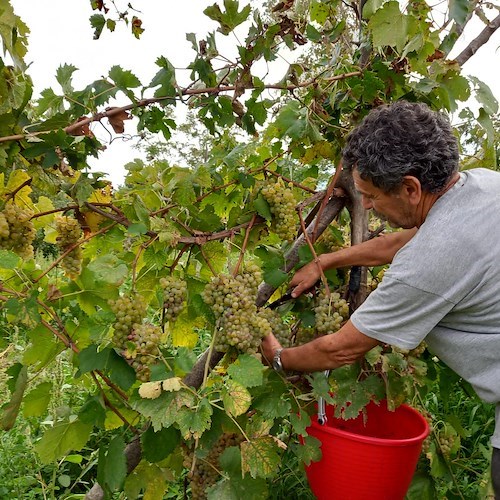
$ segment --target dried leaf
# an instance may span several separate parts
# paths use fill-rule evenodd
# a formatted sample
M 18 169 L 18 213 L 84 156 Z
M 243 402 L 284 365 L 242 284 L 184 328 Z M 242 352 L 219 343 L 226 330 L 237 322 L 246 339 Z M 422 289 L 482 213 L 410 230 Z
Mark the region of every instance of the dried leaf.
M 68 127 L 68 134 L 72 136 L 84 136 L 92 138 L 95 137 L 93 133 L 90 129 L 89 123 L 85 123 L 79 126 L 78 123 L 88 119 L 85 115 L 79 118 Z
M 108 120 L 113 129 L 115 133 L 120 134 L 124 132 L 124 120 L 128 120 L 132 118 L 126 110 L 120 110 L 112 114 L 112 116 L 108 116 Z M 105 110 L 109 112 L 119 109 L 115 107 L 109 107 Z

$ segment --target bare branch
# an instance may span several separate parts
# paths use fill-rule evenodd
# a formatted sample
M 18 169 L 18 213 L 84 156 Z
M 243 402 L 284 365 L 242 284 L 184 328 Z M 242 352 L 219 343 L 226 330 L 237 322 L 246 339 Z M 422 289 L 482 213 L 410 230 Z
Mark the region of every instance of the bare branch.
M 454 59 L 462 67 L 483 45 L 487 43 L 493 34 L 500 26 L 500 14 L 488 24 L 475 39 L 471 41 L 467 47 Z

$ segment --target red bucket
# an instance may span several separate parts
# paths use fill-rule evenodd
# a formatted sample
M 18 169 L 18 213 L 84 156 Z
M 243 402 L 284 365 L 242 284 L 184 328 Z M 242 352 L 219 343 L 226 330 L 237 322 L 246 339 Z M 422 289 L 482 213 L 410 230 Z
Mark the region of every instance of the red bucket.
M 366 418 L 361 414 L 357 419 L 345 420 L 334 418 L 332 406 L 326 406 L 327 423 L 321 426 L 317 421 L 317 416 L 312 417 L 311 426 L 307 428 L 307 432 L 321 441 L 322 459 L 305 467 L 311 489 L 318 500 L 400 500 L 404 498 L 412 480 L 421 451 L 423 441 L 429 435 L 429 425 L 423 416 L 411 407 L 403 404 L 394 411 L 388 411 L 386 402 L 382 401 L 379 405 L 372 402 L 366 407 Z

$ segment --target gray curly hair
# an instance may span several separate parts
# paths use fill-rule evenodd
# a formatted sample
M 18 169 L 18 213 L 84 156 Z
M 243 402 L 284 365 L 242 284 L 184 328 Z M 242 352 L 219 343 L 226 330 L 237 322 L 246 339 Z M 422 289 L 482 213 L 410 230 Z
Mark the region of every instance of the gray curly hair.
M 401 184 L 404 176 L 411 175 L 419 180 L 424 191 L 432 193 L 439 193 L 458 169 L 458 143 L 449 121 L 445 115 L 432 111 L 426 104 L 398 101 L 392 104 L 381 106 L 372 110 L 348 136 L 343 152 L 343 166 L 349 169 L 355 168 L 362 179 L 371 181 L 373 185 L 388 193 L 396 190 Z

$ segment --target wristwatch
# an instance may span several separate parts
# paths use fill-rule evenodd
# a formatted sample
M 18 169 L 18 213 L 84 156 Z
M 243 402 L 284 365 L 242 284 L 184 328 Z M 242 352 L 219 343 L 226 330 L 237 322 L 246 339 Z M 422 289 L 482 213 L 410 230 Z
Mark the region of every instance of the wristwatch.
M 272 364 L 273 369 L 278 372 L 283 372 L 284 370 L 283 365 L 281 359 L 281 354 L 283 350 L 283 348 L 278 348 L 274 353 Z

